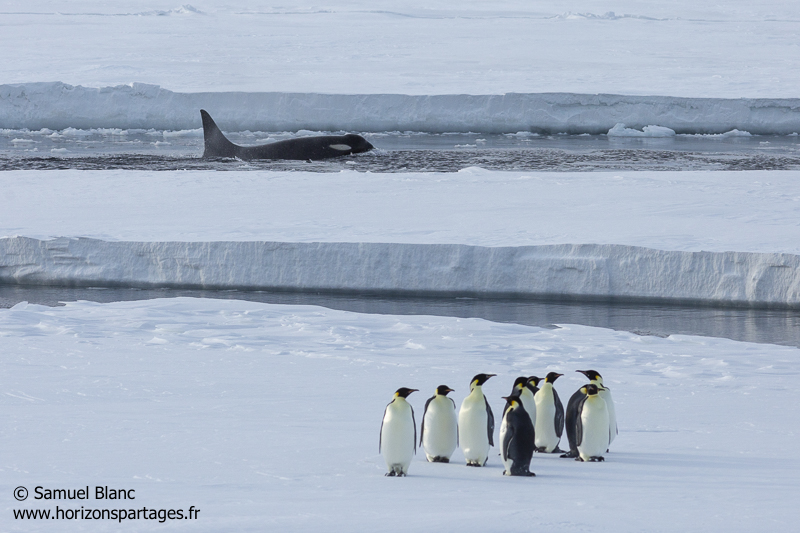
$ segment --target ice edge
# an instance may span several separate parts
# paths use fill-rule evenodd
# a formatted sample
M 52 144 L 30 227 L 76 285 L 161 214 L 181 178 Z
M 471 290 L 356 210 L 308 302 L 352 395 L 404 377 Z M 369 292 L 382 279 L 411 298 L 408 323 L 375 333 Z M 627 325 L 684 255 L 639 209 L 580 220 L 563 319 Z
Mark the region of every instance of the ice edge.
M 589 300 L 628 300 L 757 307 L 800 307 L 800 256 L 791 254 L 735 252 L 680 252 L 611 244 L 572 244 L 508 247 L 488 247 L 448 244 L 234 242 L 113 242 L 84 238 L 59 238 L 51 240 L 16 237 L 0 239 L 0 284 L 83 286 L 110 286 L 303 291 L 420 295 L 452 295 Z
M 620 124 L 640 130 L 647 126 L 668 128 L 679 134 L 719 134 L 735 130 L 758 134 L 786 135 L 800 132 L 800 99 L 730 99 L 559 93 L 476 95 L 461 94 L 420 96 L 396 94 L 247 93 L 241 92 L 178 93 L 153 85 L 135 83 L 113 87 L 90 88 L 57 82 L 0 85 L 0 123 L 5 128 L 27 129 L 104 128 L 176 130 L 200 128 L 199 108 L 208 109 L 226 131 L 294 131 L 298 130 L 375 132 L 386 131 L 515 133 L 525 131 L 538 133 L 603 134 Z

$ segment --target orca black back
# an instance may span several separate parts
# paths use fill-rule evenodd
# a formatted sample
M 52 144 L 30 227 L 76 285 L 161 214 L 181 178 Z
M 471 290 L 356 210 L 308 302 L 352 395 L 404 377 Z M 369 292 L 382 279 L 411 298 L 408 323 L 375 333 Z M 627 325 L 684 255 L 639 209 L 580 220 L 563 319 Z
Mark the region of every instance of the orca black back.
M 317 136 L 292 139 L 256 146 L 238 146 L 227 139 L 211 117 L 205 110 L 200 110 L 204 133 L 204 149 L 203 158 L 239 158 L 244 160 L 257 159 L 300 160 L 320 160 L 366 152 L 375 148 L 360 135 L 348 134 L 340 136 Z

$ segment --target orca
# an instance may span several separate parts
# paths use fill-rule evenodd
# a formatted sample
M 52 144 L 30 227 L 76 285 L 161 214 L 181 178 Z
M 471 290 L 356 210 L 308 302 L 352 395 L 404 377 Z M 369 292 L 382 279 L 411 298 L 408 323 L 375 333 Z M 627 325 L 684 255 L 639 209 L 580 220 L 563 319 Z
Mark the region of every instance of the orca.
M 318 136 L 295 138 L 257 146 L 238 146 L 227 139 L 211 117 L 206 111 L 201 109 L 200 113 L 202 118 L 204 135 L 204 149 L 203 158 L 238 158 L 243 160 L 260 159 L 293 160 L 320 160 L 365 152 L 374 149 L 373 145 L 359 135 L 349 134 L 338 136 Z

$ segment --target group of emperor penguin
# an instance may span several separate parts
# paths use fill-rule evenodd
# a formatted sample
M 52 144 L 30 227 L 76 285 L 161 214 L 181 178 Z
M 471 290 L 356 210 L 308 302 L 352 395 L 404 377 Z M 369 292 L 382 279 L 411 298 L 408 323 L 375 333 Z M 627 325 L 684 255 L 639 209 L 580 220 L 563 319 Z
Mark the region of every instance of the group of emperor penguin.
M 596 370 L 576 370 L 590 380 L 570 397 L 566 412 L 553 383 L 564 374 L 549 372 L 545 378 L 534 376 L 517 378 L 509 395 L 502 398 L 506 401 L 500 427 L 500 453 L 505 468 L 504 476 L 536 476 L 530 469 L 533 452 L 563 454 L 559 457 L 591 462 L 604 461 L 604 454 L 618 433 L 614 404 L 609 388 L 603 385 L 603 378 Z M 455 401 L 447 395 L 455 390 L 445 385 L 438 386 L 434 395 L 426 401 L 418 444 L 423 447 L 428 462 L 448 463 L 456 448 L 461 447 L 467 466 L 481 467 L 486 465 L 494 440 L 495 418 L 482 387 L 494 374 L 478 374 L 470 381 L 470 390 L 457 413 Z M 397 390 L 385 410 L 380 432 L 379 449 L 387 465 L 387 476 L 406 476 L 417 447 L 417 428 L 413 409 L 407 399 L 410 394 L 419 390 L 404 387 Z M 565 425 L 570 451 L 564 452 L 559 446 Z

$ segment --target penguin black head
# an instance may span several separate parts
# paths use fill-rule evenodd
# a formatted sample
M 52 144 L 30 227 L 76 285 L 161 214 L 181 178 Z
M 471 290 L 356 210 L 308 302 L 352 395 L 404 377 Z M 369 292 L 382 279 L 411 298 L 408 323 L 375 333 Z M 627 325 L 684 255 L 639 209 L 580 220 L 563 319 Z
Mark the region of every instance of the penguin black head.
M 413 392 L 418 391 L 418 389 L 413 389 L 402 387 L 396 391 L 395 396 L 398 397 L 405 398 L 410 394 Z
M 558 378 L 559 377 L 564 375 L 555 372 L 551 372 L 549 373 L 548 373 L 545 379 L 546 383 L 554 383 Z
M 593 370 L 577 370 L 575 371 L 583 374 L 591 381 L 598 380 L 602 380 L 602 377 L 597 371 Z
M 587 384 L 580 390 L 584 390 L 586 394 L 590 396 L 599 394 L 598 393 L 598 387 L 594 384 Z
M 471 385 L 477 386 L 481 386 L 490 378 L 497 375 L 495 374 L 479 374 L 475 375 L 471 381 Z
M 534 387 L 538 387 L 538 385 L 541 380 L 542 379 L 536 376 L 530 376 L 528 379 L 528 383 L 532 384 Z
M 521 389 L 525 387 L 528 381 L 527 377 L 521 376 L 523 377 L 518 377 L 515 381 L 513 386 L 513 390 L 516 391 Z
M 520 405 L 521 405 L 521 399 L 519 395 L 520 394 L 513 394 L 511 395 L 506 397 L 502 397 L 502 399 L 506 400 L 508 406 L 512 408 L 514 408 Z
M 445 385 L 439 385 L 436 390 L 436 394 L 442 395 L 446 396 L 448 393 L 453 391 L 454 390 Z

